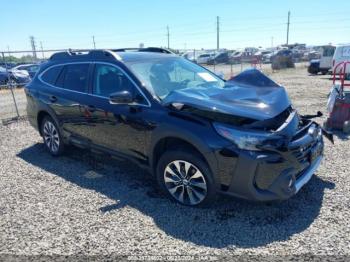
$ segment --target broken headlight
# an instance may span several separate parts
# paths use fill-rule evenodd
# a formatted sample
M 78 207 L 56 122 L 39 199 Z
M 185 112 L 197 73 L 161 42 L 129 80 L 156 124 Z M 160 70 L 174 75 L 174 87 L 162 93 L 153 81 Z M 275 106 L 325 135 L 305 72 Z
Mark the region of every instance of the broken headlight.
M 283 137 L 270 133 L 265 132 L 253 131 L 249 131 L 236 129 L 224 124 L 218 123 L 212 123 L 217 132 L 223 137 L 233 142 L 238 148 L 246 150 L 252 150 L 257 151 L 262 149 L 262 147 L 266 148 L 268 147 L 272 147 L 276 148 L 281 146 L 284 144 Z

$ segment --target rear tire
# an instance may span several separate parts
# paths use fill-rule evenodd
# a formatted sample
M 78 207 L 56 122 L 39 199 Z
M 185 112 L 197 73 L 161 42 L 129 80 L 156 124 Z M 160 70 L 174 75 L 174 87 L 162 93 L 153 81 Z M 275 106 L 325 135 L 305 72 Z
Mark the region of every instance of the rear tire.
M 183 205 L 190 206 L 196 206 L 205 207 L 210 205 L 216 199 L 216 185 L 211 172 L 208 166 L 197 153 L 185 148 L 183 149 L 177 149 L 166 151 L 159 159 L 156 170 L 157 180 L 162 191 L 171 199 Z
M 58 156 L 62 154 L 64 150 L 64 144 L 62 136 L 59 129 L 56 124 L 54 120 L 49 116 L 45 116 L 41 123 L 41 132 L 44 142 L 45 146 L 51 155 L 56 156 Z

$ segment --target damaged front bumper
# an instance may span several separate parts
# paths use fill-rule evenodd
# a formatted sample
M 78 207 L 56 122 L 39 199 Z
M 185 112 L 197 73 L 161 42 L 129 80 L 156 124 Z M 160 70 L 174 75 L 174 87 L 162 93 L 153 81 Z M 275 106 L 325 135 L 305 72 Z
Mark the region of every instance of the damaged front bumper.
M 223 183 L 222 192 L 229 195 L 232 195 L 251 200 L 262 201 L 281 200 L 289 198 L 297 193 L 311 178 L 321 163 L 323 156 L 324 144 L 323 140 L 322 129 L 318 124 L 309 120 L 305 120 L 306 124 L 296 132 L 286 144 L 278 148 L 267 148 L 260 151 L 251 151 L 238 149 L 234 146 L 219 150 L 216 153 L 221 172 L 220 176 Z

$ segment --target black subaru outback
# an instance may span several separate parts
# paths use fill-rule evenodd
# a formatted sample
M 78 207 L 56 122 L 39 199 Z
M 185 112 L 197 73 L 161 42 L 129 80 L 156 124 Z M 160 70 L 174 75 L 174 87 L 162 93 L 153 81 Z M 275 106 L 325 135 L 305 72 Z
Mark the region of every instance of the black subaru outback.
M 169 197 L 182 204 L 194 206 L 208 204 L 220 193 L 261 201 L 286 199 L 297 193 L 310 179 L 320 164 L 323 156 L 323 129 L 308 117 L 301 116 L 294 110 L 284 89 L 257 70 L 248 70 L 227 81 L 198 65 L 165 50 L 156 48 L 132 49 L 63 52 L 54 54 L 47 63 L 43 64 L 31 83 L 25 89 L 28 101 L 27 108 L 30 123 L 39 131 L 49 152 L 55 156 L 62 154 L 66 145 L 71 144 L 131 160 L 155 175 L 160 187 Z

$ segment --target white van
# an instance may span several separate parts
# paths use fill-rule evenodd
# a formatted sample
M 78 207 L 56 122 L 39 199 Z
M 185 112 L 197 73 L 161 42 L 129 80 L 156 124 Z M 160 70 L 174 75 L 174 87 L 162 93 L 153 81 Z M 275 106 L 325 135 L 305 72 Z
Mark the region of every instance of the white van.
M 338 45 L 336 49 L 333 58 L 333 64 L 332 71 L 334 72 L 336 66 L 341 62 L 348 61 L 350 62 L 350 44 L 346 44 L 348 45 Z M 350 64 L 347 65 L 346 73 L 349 74 L 350 72 Z M 338 66 L 336 73 L 338 74 L 340 69 Z
M 336 46 L 326 45 L 321 47 L 321 51 L 320 66 L 319 64 L 320 71 L 322 74 L 326 74 L 332 67 L 332 60 L 335 52 Z
M 317 74 L 320 72 L 324 75 L 326 74 L 332 69 L 333 65 L 333 58 L 335 51 L 336 47 L 331 45 L 323 45 L 325 46 L 320 46 L 316 48 L 317 52 L 321 53 L 320 54 L 320 58 L 318 59 L 313 59 L 311 60 L 308 68 L 308 72 L 312 74 Z

